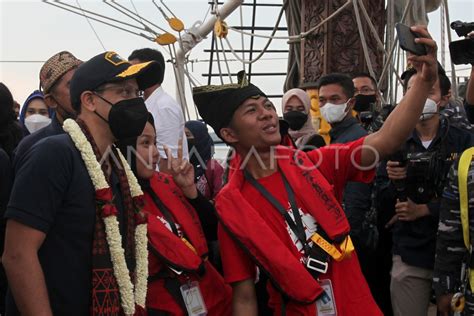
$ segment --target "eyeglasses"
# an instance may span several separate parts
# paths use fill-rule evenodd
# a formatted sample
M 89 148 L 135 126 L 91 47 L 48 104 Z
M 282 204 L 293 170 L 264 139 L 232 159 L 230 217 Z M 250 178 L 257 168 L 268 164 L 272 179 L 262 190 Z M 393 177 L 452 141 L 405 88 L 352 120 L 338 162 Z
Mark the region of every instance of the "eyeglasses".
M 358 90 L 356 88 L 355 92 L 356 96 L 358 94 L 369 95 L 367 94 L 371 94 L 376 91 L 375 90 L 368 87 L 362 87 L 362 89 Z
M 112 86 L 106 86 L 102 88 L 94 90 L 99 93 L 108 90 L 113 90 L 117 94 L 124 98 L 129 99 L 129 98 L 138 97 L 143 97 L 143 91 L 140 90 L 131 85 L 123 85 L 117 86 L 119 85 L 116 85 Z

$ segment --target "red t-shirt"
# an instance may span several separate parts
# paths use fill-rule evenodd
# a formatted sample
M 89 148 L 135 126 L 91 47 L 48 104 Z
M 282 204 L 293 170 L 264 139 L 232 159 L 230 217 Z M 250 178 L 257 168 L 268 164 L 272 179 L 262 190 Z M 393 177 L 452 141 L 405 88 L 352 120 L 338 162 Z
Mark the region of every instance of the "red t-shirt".
M 370 182 L 374 174 L 374 169 L 366 170 L 359 169 L 361 158 L 361 147 L 364 139 L 360 139 L 354 142 L 323 147 L 308 153 L 308 155 L 315 164 L 319 165 L 318 169 L 333 187 L 337 200 L 341 200 L 344 187 L 347 181 Z M 231 283 L 256 278 L 256 267 L 251 259 L 220 226 L 218 231 L 225 281 Z M 301 258 L 300 245 L 295 245 L 293 235 L 282 215 L 249 183 L 245 182 L 242 188 L 242 194 L 246 199 L 259 213 L 268 225 L 282 241 L 294 254 L 297 258 Z M 287 206 L 287 210 L 291 211 L 286 190 L 280 173 L 276 172 L 269 176 L 258 180 L 283 206 Z M 307 305 L 302 305 L 289 302 L 287 306 L 287 314 L 292 315 L 316 315 L 316 310 L 315 304 Z M 281 295 L 273 287 L 269 285 L 269 307 L 274 308 L 281 304 Z M 308 235 L 311 231 L 311 223 L 305 226 Z M 303 215 L 303 222 L 311 222 L 310 218 Z M 303 209 L 299 208 L 302 213 L 308 213 Z M 297 198 L 297 204 L 302 205 Z

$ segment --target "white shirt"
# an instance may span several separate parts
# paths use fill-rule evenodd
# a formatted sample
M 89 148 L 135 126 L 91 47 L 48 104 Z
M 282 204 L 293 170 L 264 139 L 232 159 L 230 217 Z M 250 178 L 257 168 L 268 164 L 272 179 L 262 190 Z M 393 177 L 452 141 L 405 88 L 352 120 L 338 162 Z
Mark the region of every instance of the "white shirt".
M 145 101 L 148 110 L 152 115 L 154 119 L 156 131 L 156 138 L 158 150 L 161 157 L 166 159 L 166 155 L 163 149 L 163 145 L 165 145 L 171 149 L 173 157 L 177 157 L 178 142 L 179 138 L 183 138 L 183 158 L 189 159 L 187 140 L 184 130 L 184 117 L 180 106 L 171 96 L 164 91 L 162 87 L 158 87 Z
M 425 149 L 429 149 L 428 148 L 430 145 L 432 141 L 433 140 L 429 140 L 427 141 L 422 141 L 422 144 Z

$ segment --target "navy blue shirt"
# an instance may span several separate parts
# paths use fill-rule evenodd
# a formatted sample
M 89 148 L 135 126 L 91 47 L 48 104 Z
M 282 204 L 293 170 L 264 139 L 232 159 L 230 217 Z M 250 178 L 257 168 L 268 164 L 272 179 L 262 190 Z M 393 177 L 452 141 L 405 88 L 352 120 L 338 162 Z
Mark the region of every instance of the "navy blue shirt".
M 89 315 L 91 293 L 92 257 L 92 247 L 96 209 L 94 188 L 80 154 L 67 133 L 42 139 L 26 152 L 17 171 L 9 203 L 5 217 L 19 222 L 47 234 L 38 254 L 44 274 L 53 315 Z M 7 315 L 18 315 L 11 295 L 7 299 Z M 111 176 L 111 186 L 116 197 L 120 197 L 118 177 Z M 123 213 L 121 198 L 116 200 L 120 220 Z
M 47 137 L 57 135 L 64 133 L 61 124 L 58 120 L 56 116 L 54 116 L 50 124 L 47 126 L 23 138 L 15 150 L 13 154 L 13 164 L 15 171 L 17 171 L 23 157 L 28 150 L 35 144 L 39 141 Z

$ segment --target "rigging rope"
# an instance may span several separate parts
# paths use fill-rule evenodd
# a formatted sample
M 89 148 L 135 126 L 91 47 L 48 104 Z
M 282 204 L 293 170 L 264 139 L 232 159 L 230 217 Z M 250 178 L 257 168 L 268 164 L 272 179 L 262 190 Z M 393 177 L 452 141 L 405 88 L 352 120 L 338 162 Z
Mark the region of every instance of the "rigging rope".
M 108 22 L 103 21 L 97 18 L 91 16 L 87 16 L 84 12 L 98 16 L 104 19 L 106 19 L 132 27 L 138 29 L 142 31 L 147 31 L 136 26 L 120 21 L 107 17 L 103 16 L 99 14 L 82 9 L 83 12 L 78 12 L 71 9 L 67 8 L 68 7 L 81 11 L 82 10 L 72 5 L 67 4 L 59 1 L 55 2 L 51 2 L 47 0 L 44 0 L 44 3 L 57 7 L 61 9 L 84 17 L 88 17 L 90 19 L 98 22 L 129 33 L 139 36 L 144 37 L 144 38 L 153 42 L 155 39 L 143 33 L 138 33 L 124 28 L 113 24 Z
M 221 67 L 220 61 L 219 50 L 217 42 L 217 37 L 214 33 L 216 45 L 216 50 L 217 64 L 219 72 L 219 74 L 221 85 L 223 85 L 224 84 L 222 72 Z M 211 75 L 210 73 L 209 75 Z
M 245 55 L 244 34 L 241 33 L 241 37 L 242 53 L 242 60 L 245 60 Z M 240 25 L 243 30 L 243 7 L 241 6 L 239 6 L 240 12 Z M 246 63 L 242 62 L 242 67 L 245 71 L 245 64 Z
M 236 53 L 229 40 L 225 37 L 225 40 L 235 58 L 240 61 L 244 64 L 252 64 L 259 60 L 264 54 L 266 52 L 272 41 L 272 40 L 277 37 L 270 37 L 266 44 L 260 53 L 254 59 L 250 60 L 245 60 L 239 57 L 237 53 Z M 288 0 L 286 0 L 281 9 L 277 19 L 276 24 L 272 31 L 272 36 L 275 34 L 278 28 L 282 18 L 285 9 L 288 2 Z
M 104 50 L 105 51 L 107 50 L 104 45 L 102 41 L 99 36 L 94 27 L 86 15 L 84 13 L 84 16 L 86 20 L 91 28 L 97 39 Z M 79 8 L 82 10 L 82 8 L 80 4 L 79 5 L 79 0 L 76 0 L 76 2 Z
M 227 60 L 226 53 L 224 49 L 224 44 L 223 46 L 222 38 L 219 37 L 219 42 L 221 46 L 221 50 L 223 54 L 224 60 L 228 74 L 228 76 L 231 84 L 233 82 L 231 74 L 229 65 Z
M 104 1 L 105 3 L 126 16 L 142 25 L 145 31 L 147 31 L 153 35 L 157 37 L 158 33 L 150 28 L 150 27 L 143 22 L 144 21 L 152 25 L 160 30 L 164 32 L 166 32 L 166 30 L 165 30 L 153 23 L 140 16 L 127 8 L 114 1 L 109 1 L 111 2 Z M 126 12 L 122 11 L 125 10 Z
M 372 78 L 376 78 L 373 68 L 370 56 L 369 55 L 369 49 L 368 49 L 364 31 L 362 25 L 362 23 L 358 6 L 358 0 L 353 0 L 354 11 L 356 19 L 356 21 L 362 46 L 365 59 L 369 72 L 372 77 Z
M 458 96 L 457 85 L 456 74 L 456 70 L 454 65 L 451 61 L 451 78 L 453 94 L 456 99 Z M 448 3 L 447 0 L 443 0 L 446 14 L 446 23 L 449 29 L 450 22 L 449 13 Z M 452 42 L 452 38 L 451 33 L 449 30 L 447 33 L 448 37 L 448 41 L 451 43 Z M 442 49 L 444 50 L 444 46 Z

